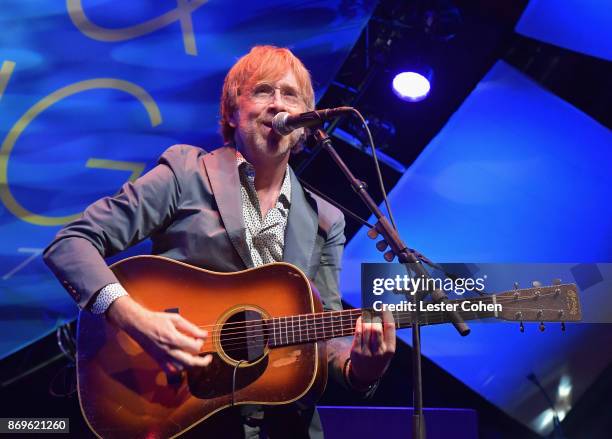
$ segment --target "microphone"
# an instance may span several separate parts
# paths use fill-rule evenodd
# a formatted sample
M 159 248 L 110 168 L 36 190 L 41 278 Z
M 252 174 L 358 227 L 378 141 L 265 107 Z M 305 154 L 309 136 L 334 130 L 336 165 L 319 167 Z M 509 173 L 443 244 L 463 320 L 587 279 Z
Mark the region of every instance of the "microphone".
M 353 107 L 337 107 L 337 108 L 317 110 L 294 115 L 292 115 L 287 112 L 281 112 L 275 115 L 271 122 L 273 130 L 278 134 L 284 136 L 299 128 L 305 127 L 305 128 L 318 126 L 322 124 L 324 121 L 333 119 L 345 113 L 352 111 Z

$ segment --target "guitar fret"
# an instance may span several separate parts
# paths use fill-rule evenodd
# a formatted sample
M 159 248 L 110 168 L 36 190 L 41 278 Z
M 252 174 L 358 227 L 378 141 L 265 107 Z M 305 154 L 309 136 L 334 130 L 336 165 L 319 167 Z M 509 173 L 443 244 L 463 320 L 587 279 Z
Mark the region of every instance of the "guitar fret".
M 278 346 L 279 346 L 281 342 L 280 333 L 280 318 L 274 318 L 275 324 L 274 322 L 275 341 L 275 345 Z M 277 337 L 276 334 L 278 330 L 278 339 L 275 337 Z
M 325 338 L 326 331 L 325 322 L 325 315 L 324 313 L 321 317 L 322 327 L 322 333 L 321 338 Z
M 349 322 L 345 330 L 344 335 L 353 335 L 354 333 L 355 328 L 356 324 L 356 320 L 354 320 L 354 316 L 352 312 L 348 315 L 348 318 Z
M 344 310 L 340 311 L 329 311 L 321 313 L 292 315 L 272 318 L 271 346 L 282 346 L 329 339 L 342 336 L 353 335 L 356 322 L 360 315 L 356 310 Z M 411 325 L 405 322 L 402 326 L 399 322 L 402 313 L 393 312 L 397 328 Z M 422 324 L 428 324 L 427 314 L 422 315 L 425 321 Z
M 311 329 L 313 333 L 309 335 L 310 340 L 316 340 L 316 335 L 315 318 L 313 314 L 310 318 L 309 325 L 309 332 Z
M 322 332 L 321 336 L 324 340 L 325 339 L 328 331 L 328 323 L 326 320 L 327 315 L 324 312 L 321 316 L 322 324 Z
M 338 332 L 339 330 L 341 334 L 342 329 L 341 325 L 338 324 L 338 320 L 339 316 L 341 319 L 341 314 L 339 315 L 335 315 L 334 318 L 335 319 L 334 326 L 334 336 L 338 336 Z
M 285 335 L 286 345 L 289 345 L 288 330 L 288 326 L 287 317 L 285 317 Z
M 360 314 L 352 314 L 351 317 L 351 324 L 352 328 L 351 329 L 351 333 L 354 332 L 354 329 L 356 326 L 358 318 L 359 320 Z
M 335 337 L 338 332 L 338 320 L 334 314 L 334 311 L 332 311 L 329 317 L 330 320 L 332 325 L 332 337 Z

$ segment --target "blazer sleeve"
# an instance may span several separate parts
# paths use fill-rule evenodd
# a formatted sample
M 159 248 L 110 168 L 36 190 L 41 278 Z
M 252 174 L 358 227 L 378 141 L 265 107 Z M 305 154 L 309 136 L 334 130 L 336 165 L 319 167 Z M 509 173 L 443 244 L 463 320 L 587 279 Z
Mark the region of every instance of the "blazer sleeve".
M 318 269 L 314 278 L 314 282 L 320 294 L 326 310 L 343 310 L 339 286 L 339 278 L 342 256 L 346 239 L 344 234 L 345 220 L 341 213 L 334 210 L 337 218 L 330 227 L 322 249 Z M 328 369 L 330 376 L 344 388 L 349 388 L 343 375 L 345 362 L 349 356 L 351 345 L 350 337 L 330 339 L 327 344 L 328 358 Z
M 331 310 L 342 310 L 342 306 L 341 297 L 339 291 L 339 278 L 342 256 L 346 239 L 344 233 L 345 221 L 343 215 L 340 214 L 338 220 L 331 225 L 327 237 L 321 251 L 319 266 L 314 279 L 314 282 L 320 294 L 326 309 Z
M 344 234 L 345 220 L 342 214 L 338 212 L 339 218 L 331 227 L 321 253 L 320 265 L 314 281 L 327 310 L 342 310 L 342 305 L 339 287 L 339 277 L 344 246 L 346 239 Z M 349 356 L 352 343 L 352 337 L 333 338 L 328 343 L 328 369 L 332 378 L 343 387 L 349 390 L 354 391 L 347 382 L 344 375 L 344 367 Z M 362 398 L 368 399 L 373 396 L 378 386 L 377 383 L 366 392 L 355 391 L 355 394 Z
M 43 252 L 44 261 L 81 309 L 85 308 L 96 293 L 106 285 L 117 282 L 116 277 L 108 267 L 104 259 L 140 242 L 160 228 L 168 224 L 178 207 L 181 194 L 181 181 L 188 162 L 195 159 L 198 149 L 184 145 L 175 145 L 164 152 L 160 158 L 157 166 L 135 181 L 124 184 L 117 195 L 100 199 L 89 206 L 80 217 L 60 230 L 53 241 Z

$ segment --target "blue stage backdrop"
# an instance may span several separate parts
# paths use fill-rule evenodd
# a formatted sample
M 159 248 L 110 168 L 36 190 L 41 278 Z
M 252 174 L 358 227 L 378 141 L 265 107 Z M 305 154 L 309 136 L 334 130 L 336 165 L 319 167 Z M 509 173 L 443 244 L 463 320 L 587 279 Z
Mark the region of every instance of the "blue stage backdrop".
M 530 1 L 516 28 L 517 32 L 529 37 L 578 52 L 612 61 L 612 9 L 609 1 L 603 0 L 530 0 Z
M 390 200 L 399 229 L 406 243 L 438 262 L 484 263 L 565 263 L 515 267 L 489 272 L 488 292 L 508 291 L 517 280 L 526 288 L 533 279 L 549 283 L 554 278 L 580 283 L 586 324 L 570 325 L 564 334 L 556 323 L 540 334 L 536 324 L 527 325 L 526 333 L 519 333 L 518 324 L 472 324 L 473 333 L 462 339 L 451 325 L 423 328 L 423 352 L 431 359 L 508 413 L 541 433 L 551 429 L 552 414 L 534 385 L 525 378 L 534 372 L 555 400 L 560 387 L 571 392 L 565 396 L 558 410 L 566 412 L 602 369 L 612 361 L 612 325 L 598 325 L 612 322 L 612 264 L 580 266 L 575 263 L 612 262 L 612 141 L 612 132 L 566 102 L 548 92 L 501 60 L 492 68 L 441 131 L 426 148 L 390 193 Z M 359 306 L 360 263 L 384 261 L 363 229 L 346 247 L 341 284 L 346 300 Z M 402 331 L 400 337 L 410 344 L 410 331 Z
M 61 226 L 77 216 L 90 203 L 103 196 L 113 194 L 127 179 L 134 179 L 152 167 L 160 153 L 174 143 L 191 143 L 211 150 L 222 143 L 218 130 L 218 104 L 222 81 L 229 67 L 255 43 L 291 47 L 312 72 L 317 96 L 321 96 L 343 62 L 372 13 L 375 2 L 331 0 L 296 1 L 160 0 L 100 0 L 32 1 L 4 0 L 0 12 L 0 125 L 1 139 L 0 162 L 0 359 L 53 330 L 58 325 L 75 318 L 77 308 L 43 264 L 40 254 Z

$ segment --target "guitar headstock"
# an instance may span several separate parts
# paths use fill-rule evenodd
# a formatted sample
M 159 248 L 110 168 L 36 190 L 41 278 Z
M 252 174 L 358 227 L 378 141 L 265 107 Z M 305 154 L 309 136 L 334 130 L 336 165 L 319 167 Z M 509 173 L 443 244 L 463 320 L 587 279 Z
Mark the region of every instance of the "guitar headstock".
M 573 284 L 562 284 L 558 281 L 549 286 L 541 286 L 538 282 L 534 282 L 532 288 L 519 289 L 515 283 L 515 290 L 496 295 L 496 302 L 502 304 L 502 309 L 497 316 L 505 320 L 521 322 L 529 321 L 540 322 L 567 322 L 578 321 L 582 319 L 580 303 L 577 291 L 577 286 Z

